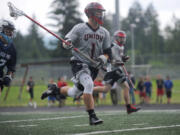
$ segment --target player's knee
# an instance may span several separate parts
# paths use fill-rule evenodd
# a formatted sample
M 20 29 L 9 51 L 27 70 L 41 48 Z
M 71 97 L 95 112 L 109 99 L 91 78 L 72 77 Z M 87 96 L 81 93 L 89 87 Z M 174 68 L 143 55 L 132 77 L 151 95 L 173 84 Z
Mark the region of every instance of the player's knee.
M 92 80 L 89 80 L 88 83 L 87 81 L 85 85 L 83 85 L 84 87 L 84 93 L 88 94 L 92 94 L 94 85 Z

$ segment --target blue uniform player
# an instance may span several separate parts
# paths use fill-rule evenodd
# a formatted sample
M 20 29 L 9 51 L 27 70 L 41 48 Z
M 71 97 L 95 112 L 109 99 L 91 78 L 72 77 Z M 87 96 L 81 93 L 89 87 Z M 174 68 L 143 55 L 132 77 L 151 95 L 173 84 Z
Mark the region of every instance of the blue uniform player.
M 5 86 L 9 86 L 11 82 L 14 71 L 15 73 L 16 59 L 16 50 L 13 43 L 12 38 L 14 37 L 14 33 L 15 29 L 14 24 L 11 22 L 6 20 L 2 20 L 2 22 L 0 22 L 0 95 L 3 88 Z M 5 66 L 7 70 L 5 73 L 5 68 Z

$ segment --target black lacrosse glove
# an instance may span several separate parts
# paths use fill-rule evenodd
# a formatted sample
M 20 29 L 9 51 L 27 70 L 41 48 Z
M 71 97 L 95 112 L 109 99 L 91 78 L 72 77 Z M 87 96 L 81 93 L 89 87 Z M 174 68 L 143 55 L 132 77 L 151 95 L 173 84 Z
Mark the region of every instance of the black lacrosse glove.
M 122 60 L 123 62 L 127 62 L 130 58 L 129 56 L 125 55 L 123 57 L 122 55 Z
M 6 75 L 3 79 L 3 85 L 7 86 L 6 87 L 10 86 L 10 84 L 12 80 L 12 79 L 11 75 Z

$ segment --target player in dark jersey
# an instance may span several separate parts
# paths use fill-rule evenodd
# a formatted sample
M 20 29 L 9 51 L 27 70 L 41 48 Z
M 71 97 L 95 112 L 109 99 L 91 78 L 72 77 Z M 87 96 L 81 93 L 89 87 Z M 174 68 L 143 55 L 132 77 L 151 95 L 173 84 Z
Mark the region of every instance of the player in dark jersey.
M 2 20 L 0 24 L 0 95 L 3 88 L 5 86 L 9 87 L 13 76 L 14 71 L 15 73 L 16 59 L 16 50 L 13 43 L 12 38 L 13 40 L 15 28 L 13 23 L 9 21 L 5 20 Z M 6 66 L 7 70 L 6 73 L 4 70 Z
M 63 44 L 64 49 L 68 49 L 72 48 L 72 44 L 76 47 L 82 52 L 89 56 L 91 59 L 99 61 L 100 65 L 102 64 L 106 64 L 107 61 L 110 56 L 111 52 L 110 45 L 110 37 L 109 33 L 105 28 L 101 26 L 103 22 L 104 12 L 105 10 L 102 5 L 96 2 L 92 2 L 87 5 L 85 9 L 85 13 L 88 18 L 88 22 L 86 23 L 82 23 L 75 25 L 71 31 L 65 36 L 66 40 L 69 44 Z M 95 125 L 103 123 L 103 121 L 96 116 L 94 109 L 94 100 L 92 95 L 93 91 L 94 84 L 93 81 L 96 77 L 98 73 L 99 69 L 96 67 L 88 60 L 76 52 L 72 50 L 73 57 L 72 57 L 70 62 L 75 80 L 75 84 L 73 88 L 71 88 L 65 87 L 67 88 L 65 92 L 66 92 L 68 96 L 75 97 L 76 93 L 79 91 L 83 91 L 84 101 L 86 108 L 87 113 L 88 111 L 89 117 L 89 121 L 90 125 Z M 48 95 L 52 93 L 50 89 L 49 91 L 44 92 L 42 95 L 42 99 L 46 98 L 47 96 Z M 56 86 L 52 88 L 52 89 L 56 87 Z M 63 93 L 63 89 L 61 92 Z

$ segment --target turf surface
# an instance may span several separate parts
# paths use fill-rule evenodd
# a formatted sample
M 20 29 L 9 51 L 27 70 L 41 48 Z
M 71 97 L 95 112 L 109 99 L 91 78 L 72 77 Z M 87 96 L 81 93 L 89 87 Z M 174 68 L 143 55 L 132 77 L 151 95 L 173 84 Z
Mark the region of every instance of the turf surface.
M 0 112 L 0 135 L 70 135 L 74 134 L 85 135 L 95 134 L 120 135 L 118 134 L 125 135 L 180 135 L 180 110 L 162 110 L 154 111 L 156 110 L 150 111 L 151 110 L 142 111 L 129 115 L 127 115 L 125 111 L 114 111 L 97 111 L 97 115 L 105 121 L 102 125 L 94 126 L 88 126 L 88 119 L 87 115 L 84 111 L 58 112 L 20 112 L 16 113 L 10 112 L 11 113 L 5 112 Z

